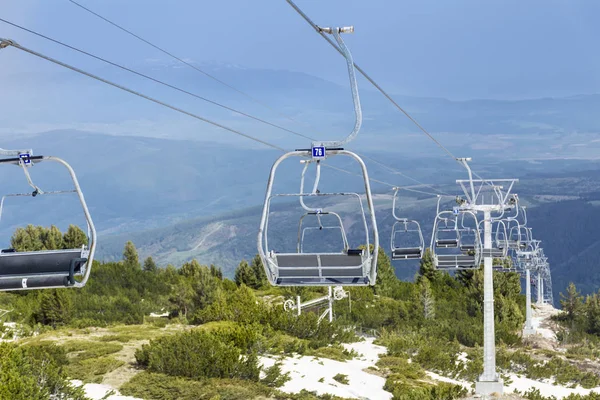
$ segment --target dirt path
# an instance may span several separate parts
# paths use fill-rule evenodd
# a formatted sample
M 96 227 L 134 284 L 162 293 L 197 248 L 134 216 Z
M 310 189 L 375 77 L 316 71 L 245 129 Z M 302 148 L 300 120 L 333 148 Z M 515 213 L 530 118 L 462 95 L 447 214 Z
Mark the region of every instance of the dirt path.
M 113 354 L 112 356 L 119 360 L 124 361 L 126 364 L 110 372 L 103 377 L 102 383 L 118 390 L 122 385 L 128 381 L 141 371 L 135 367 L 135 351 L 145 344 L 149 344 L 149 340 L 137 340 L 139 341 L 134 341 L 123 344 L 123 350 Z

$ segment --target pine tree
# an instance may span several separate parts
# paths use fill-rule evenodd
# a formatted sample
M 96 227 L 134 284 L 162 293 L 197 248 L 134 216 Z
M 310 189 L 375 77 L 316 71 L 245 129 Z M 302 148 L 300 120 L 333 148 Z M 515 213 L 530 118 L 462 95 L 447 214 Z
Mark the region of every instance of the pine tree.
M 600 292 L 598 293 L 586 296 L 585 307 L 585 312 L 587 320 L 587 332 L 591 334 L 600 335 Z
M 156 272 L 158 268 L 152 257 L 150 257 L 150 256 L 146 258 L 144 262 L 143 269 L 145 272 L 149 272 L 152 273 Z
M 69 249 L 81 248 L 84 245 L 88 245 L 88 239 L 86 234 L 77 226 L 73 225 L 69 225 L 67 232 L 63 236 L 63 244 L 64 248 Z
M 49 229 L 45 229 L 43 232 L 42 239 L 44 249 L 49 250 L 55 250 L 64 248 L 64 242 L 62 233 L 56 226 L 52 225 Z
M 192 260 L 192 261 L 184 263 L 178 272 L 182 275 L 188 278 L 196 278 L 196 279 L 201 275 L 201 271 L 202 267 L 199 262 L 195 259 Z
M 125 245 L 123 255 L 123 260 L 126 265 L 136 268 L 140 268 L 138 252 L 134 245 L 130 240 Z
M 262 260 L 258 254 L 252 259 L 251 267 L 253 271 L 256 278 L 257 284 L 257 288 L 261 287 L 267 284 L 268 282 L 267 278 L 262 261 Z
M 398 285 L 398 279 L 392 266 L 391 261 L 381 246 L 378 253 L 376 285 L 374 289 L 377 294 L 393 297 L 393 295 Z
M 420 297 L 421 303 L 423 307 L 423 314 L 425 319 L 431 319 L 435 318 L 435 300 L 429 279 L 423 276 L 419 283 Z
M 69 322 L 72 311 L 72 302 L 70 296 L 66 290 L 58 290 L 47 290 L 41 293 L 40 308 L 40 312 L 37 319 L 41 323 L 45 325 L 51 325 L 54 329 L 59 325 L 65 324 Z
M 18 228 L 13 235 L 11 239 L 11 247 L 17 251 L 23 252 L 26 251 L 36 251 L 43 250 L 44 246 L 42 241 L 42 237 L 44 232 L 44 228 L 40 226 L 35 226 L 30 224 L 25 228 Z
M 238 286 L 243 284 L 249 287 L 253 288 L 257 287 L 257 283 L 258 284 L 254 270 L 251 268 L 244 259 L 238 266 L 235 272 L 234 280 Z
M 221 268 L 211 264 L 210 268 L 210 272 L 213 277 L 215 277 L 220 280 L 223 280 L 223 274 Z
M 33 240 L 24 228 L 18 228 L 14 233 L 11 238 L 11 248 L 15 250 L 20 252 L 27 251 L 33 248 Z
M 436 282 L 441 276 L 441 272 L 436 269 L 433 262 L 433 257 L 428 247 L 423 254 L 423 256 L 420 262 L 419 275 L 428 279 L 430 283 Z
M 188 279 L 183 276 L 178 276 L 177 280 L 172 286 L 170 298 L 170 302 L 173 303 L 178 314 L 182 314 L 186 318 L 189 312 L 193 305 L 194 291 L 192 286 Z
M 566 313 L 566 318 L 569 322 L 574 323 L 579 317 L 582 311 L 583 303 L 583 298 L 573 282 L 568 285 L 566 294 L 560 293 L 560 303 L 562 308 Z

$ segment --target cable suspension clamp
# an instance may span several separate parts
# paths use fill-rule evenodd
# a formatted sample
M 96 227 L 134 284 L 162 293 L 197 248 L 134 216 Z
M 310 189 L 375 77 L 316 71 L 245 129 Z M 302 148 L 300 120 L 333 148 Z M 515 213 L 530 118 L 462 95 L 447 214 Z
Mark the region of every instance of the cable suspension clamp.
M 0 49 L 7 48 L 5 47 L 12 46 L 16 46 L 16 42 L 12 41 L 14 40 L 8 39 L 0 38 Z
M 335 32 L 338 33 L 354 33 L 354 26 L 349 26 L 347 27 L 338 27 L 334 28 L 328 27 L 317 27 L 320 32 L 331 34 Z

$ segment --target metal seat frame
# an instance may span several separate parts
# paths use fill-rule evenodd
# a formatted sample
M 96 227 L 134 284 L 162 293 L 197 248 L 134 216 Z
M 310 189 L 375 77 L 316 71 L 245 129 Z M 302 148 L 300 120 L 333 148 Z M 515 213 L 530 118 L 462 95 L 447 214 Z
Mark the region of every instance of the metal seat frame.
M 392 231 L 390 243 L 391 249 L 391 256 L 392 260 L 397 260 L 420 259 L 422 258 L 424 252 L 425 244 L 424 239 L 420 225 L 417 221 L 399 217 L 396 213 L 397 196 L 399 188 L 394 188 L 394 192 L 392 206 L 392 214 L 395 221 L 392 227 Z M 418 246 L 410 247 L 400 247 L 395 245 L 396 241 L 396 234 L 403 231 L 398 228 L 402 227 L 404 228 L 403 233 L 414 232 L 418 232 L 419 242 Z
M 460 245 L 453 247 L 447 247 L 439 246 L 439 241 L 437 237 L 440 230 L 439 225 L 442 220 L 447 227 L 447 220 L 454 221 L 456 230 L 456 214 L 452 211 L 441 211 L 436 216 L 434 223 L 430 249 L 435 267 L 441 270 L 461 270 L 476 269 L 480 267 L 482 256 L 482 248 L 480 235 L 478 230 L 474 230 L 476 237 L 474 249 L 471 254 L 464 254 L 460 249 Z M 478 226 L 476 215 L 470 211 L 460 211 L 467 214 L 473 218 L 475 222 L 475 226 Z M 452 253 L 450 249 L 456 249 Z
M 18 252 L 11 249 L 0 252 L 0 291 L 58 288 L 67 287 L 80 288 L 84 286 L 89 278 L 96 247 L 96 231 L 83 194 L 75 173 L 71 166 L 65 161 L 57 157 L 49 156 L 31 156 L 31 150 L 20 151 L 0 150 L 0 155 L 11 157 L 0 159 L 0 164 L 10 164 L 22 167 L 28 182 L 35 190 L 30 194 L 9 194 L 4 196 L 0 202 L 0 218 L 1 218 L 6 197 L 37 196 L 48 194 L 75 192 L 78 196 L 87 223 L 88 237 L 88 245 L 77 249 L 50 250 Z M 59 163 L 67 169 L 75 189 L 68 191 L 44 192 L 32 182 L 28 169 L 38 162 L 51 161 Z M 80 280 L 75 280 L 76 275 L 82 277 Z

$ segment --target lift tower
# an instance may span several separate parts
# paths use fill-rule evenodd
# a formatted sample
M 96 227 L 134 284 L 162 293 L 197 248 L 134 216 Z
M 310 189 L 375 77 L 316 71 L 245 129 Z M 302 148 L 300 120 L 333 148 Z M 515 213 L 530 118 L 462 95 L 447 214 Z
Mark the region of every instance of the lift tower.
M 484 322 L 483 373 L 476 383 L 476 394 L 485 395 L 503 392 L 503 383 L 496 371 L 495 335 L 494 320 L 493 260 L 492 221 L 502 218 L 505 211 L 515 207 L 516 199 L 511 193 L 513 186 L 519 179 L 495 179 L 491 180 L 473 179 L 473 175 L 468 163 L 471 158 L 458 158 L 457 160 L 468 170 L 469 180 L 456 180 L 465 193 L 466 200 L 461 201 L 458 207 L 458 211 L 468 211 L 474 213 L 483 213 L 484 235 L 484 244 L 482 253 L 484 261 Z M 491 188 L 491 193 L 486 189 Z

